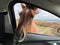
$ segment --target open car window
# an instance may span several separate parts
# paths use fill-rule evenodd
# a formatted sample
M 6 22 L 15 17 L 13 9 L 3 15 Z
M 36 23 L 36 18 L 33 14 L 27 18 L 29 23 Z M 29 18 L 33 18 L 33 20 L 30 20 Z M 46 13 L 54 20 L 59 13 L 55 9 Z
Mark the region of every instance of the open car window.
M 43 35 L 50 35 L 50 36 L 60 36 L 60 18 L 56 16 L 53 14 L 45 10 L 38 8 L 35 11 L 32 10 L 32 12 L 33 14 L 30 14 L 31 12 L 29 12 L 30 11 L 30 8 L 27 7 L 26 4 L 23 3 L 16 3 L 13 8 L 14 9 L 15 19 L 16 20 L 16 26 L 18 28 L 19 25 L 19 22 L 20 24 L 22 23 L 20 23 L 21 22 L 21 20 L 25 20 L 23 21 L 24 22 L 21 27 L 28 33 L 34 33 L 34 34 L 43 34 Z M 24 17 L 24 19 L 22 19 Z M 24 16 L 21 15 L 24 15 Z M 24 5 L 22 6 L 22 5 Z M 29 17 L 29 16 L 31 16 Z M 25 11 L 25 12 L 24 12 Z M 23 13 L 24 13 L 24 14 Z M 25 16 L 25 17 L 24 16 Z M 30 19 L 29 19 L 30 18 Z

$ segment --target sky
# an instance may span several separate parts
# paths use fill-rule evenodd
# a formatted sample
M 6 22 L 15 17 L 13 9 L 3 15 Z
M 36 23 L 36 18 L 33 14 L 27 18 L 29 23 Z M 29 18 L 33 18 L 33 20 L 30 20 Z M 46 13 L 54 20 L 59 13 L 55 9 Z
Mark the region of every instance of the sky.
M 44 10 L 40 9 L 37 10 L 38 14 L 35 14 L 35 15 L 34 19 L 39 20 L 60 20 L 60 18 L 59 18 L 53 14 L 50 13 Z M 14 5 L 14 10 L 16 19 L 19 19 L 19 12 L 23 11 L 22 10 L 20 3 L 18 3 Z

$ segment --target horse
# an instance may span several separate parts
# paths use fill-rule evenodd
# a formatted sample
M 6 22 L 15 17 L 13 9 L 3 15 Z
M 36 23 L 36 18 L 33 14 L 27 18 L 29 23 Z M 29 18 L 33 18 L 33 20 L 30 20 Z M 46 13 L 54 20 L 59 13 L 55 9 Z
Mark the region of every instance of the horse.
M 37 27 L 33 19 L 35 15 L 37 8 L 37 7 L 30 5 L 26 5 L 28 4 L 21 3 L 22 9 L 22 10 L 19 14 L 20 18 L 18 24 L 17 30 L 18 38 L 19 38 L 22 31 L 24 34 L 25 36 L 28 32 L 33 33 L 37 33 Z

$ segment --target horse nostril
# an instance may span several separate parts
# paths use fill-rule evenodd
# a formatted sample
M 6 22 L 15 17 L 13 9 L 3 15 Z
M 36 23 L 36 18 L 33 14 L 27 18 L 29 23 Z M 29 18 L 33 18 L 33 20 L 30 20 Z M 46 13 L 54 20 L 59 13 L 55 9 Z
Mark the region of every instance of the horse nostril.
M 16 32 L 15 37 L 15 41 L 19 42 L 23 42 L 25 40 L 26 34 L 25 30 L 23 31 L 21 31 L 18 35 Z

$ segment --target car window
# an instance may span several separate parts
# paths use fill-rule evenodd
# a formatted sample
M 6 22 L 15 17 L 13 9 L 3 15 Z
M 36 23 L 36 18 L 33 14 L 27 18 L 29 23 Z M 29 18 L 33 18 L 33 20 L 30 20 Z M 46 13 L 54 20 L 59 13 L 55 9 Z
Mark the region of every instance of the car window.
M 23 28 L 27 33 L 34 33 L 34 34 L 43 34 L 43 35 L 50 35 L 50 36 L 60 36 L 60 18 L 54 15 L 55 15 L 45 10 L 41 9 L 40 8 L 36 7 L 33 9 L 33 5 L 31 10 L 31 7 L 29 8 L 30 5 L 24 4 L 24 3 L 16 3 L 13 8 L 14 8 L 15 18 L 16 19 L 16 25 L 18 29 L 19 23 L 21 24 L 21 28 Z M 23 15 L 24 15 L 24 16 Z M 23 20 L 23 21 L 22 20 Z M 22 22 L 21 22 L 22 21 Z

